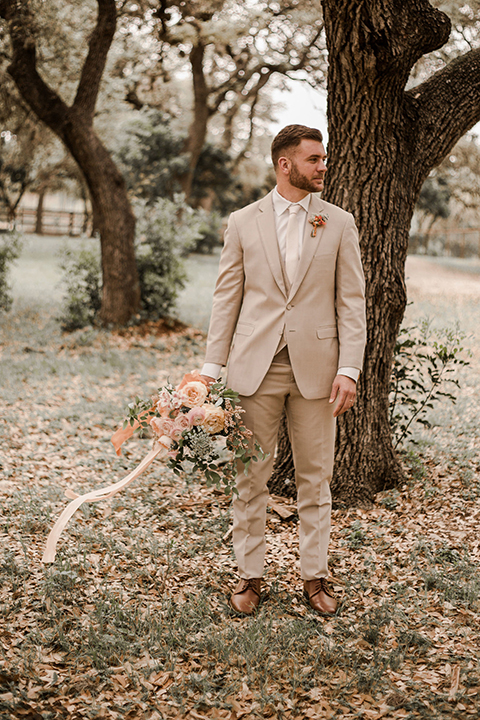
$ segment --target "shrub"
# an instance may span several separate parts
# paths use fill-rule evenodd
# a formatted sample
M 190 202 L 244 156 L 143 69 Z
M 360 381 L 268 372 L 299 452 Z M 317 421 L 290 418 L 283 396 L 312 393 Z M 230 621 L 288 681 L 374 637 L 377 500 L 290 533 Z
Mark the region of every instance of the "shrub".
M 152 206 L 141 200 L 134 206 L 138 217 L 135 250 L 141 292 L 141 318 L 154 320 L 168 316 L 174 309 L 179 291 L 185 286 L 186 275 L 183 265 L 183 257 L 196 248 L 198 242 L 203 239 L 207 243 L 213 242 L 212 238 L 218 231 L 220 223 L 219 215 L 211 215 L 204 210 L 195 210 L 186 204 L 182 196 L 175 196 L 174 201 L 161 197 Z M 86 250 L 76 253 L 66 249 L 63 254 L 62 266 L 66 288 L 66 296 L 60 319 L 63 329 L 71 331 L 97 322 L 101 304 L 101 267 L 98 254 Z
M 15 232 L 11 233 L 0 233 L 0 311 L 6 312 L 10 309 L 13 302 L 11 295 L 11 290 L 7 279 L 10 266 L 19 256 L 21 251 L 21 244 L 19 235 Z
M 459 382 L 452 375 L 458 367 L 470 363 L 460 357 L 464 349 L 461 344 L 466 335 L 456 327 L 431 330 L 429 319 L 425 319 L 417 326 L 402 328 L 399 334 L 395 348 L 390 387 L 390 422 L 393 432 L 395 448 L 399 447 L 412 432 L 412 425 L 417 421 L 428 427 L 432 427 L 426 416 L 429 409 L 433 408 L 433 404 L 443 397 L 456 402 L 455 396 L 444 388 L 448 382 L 459 388 Z
M 174 308 L 179 291 L 185 286 L 186 274 L 183 265 L 182 258 L 194 249 L 197 242 L 202 236 L 202 223 L 204 226 L 204 211 L 195 210 L 186 204 L 182 196 L 175 196 L 173 201 L 166 198 L 160 198 L 151 206 L 145 202 L 137 203 L 135 207 L 138 219 L 137 226 L 136 255 L 141 290 L 142 316 L 151 319 L 157 319 L 167 316 Z
M 223 222 L 222 216 L 216 212 L 208 212 L 201 208 L 196 211 L 199 221 L 199 231 L 200 235 L 196 242 L 192 251 L 203 254 L 211 254 L 215 248 L 222 246 L 221 233 L 221 229 Z
M 66 287 L 66 295 L 60 318 L 62 329 L 72 331 L 95 323 L 101 306 L 101 267 L 99 255 L 93 251 L 84 249 L 75 252 L 70 249 L 64 249 L 62 253 L 62 260 L 61 267 L 64 273 L 63 283 Z
M 173 199 L 182 190 L 182 178 L 188 170 L 189 157 L 185 150 L 188 140 L 187 134 L 177 128 L 169 115 L 152 109 L 145 109 L 137 113 L 120 128 L 118 148 L 115 153 L 115 157 L 121 169 L 131 196 L 154 204 L 158 197 Z M 233 209 L 246 204 L 250 199 L 246 196 L 229 153 L 207 141 L 203 147 L 194 174 L 190 201 L 196 206 L 205 198 L 209 198 L 216 209 L 225 214 Z

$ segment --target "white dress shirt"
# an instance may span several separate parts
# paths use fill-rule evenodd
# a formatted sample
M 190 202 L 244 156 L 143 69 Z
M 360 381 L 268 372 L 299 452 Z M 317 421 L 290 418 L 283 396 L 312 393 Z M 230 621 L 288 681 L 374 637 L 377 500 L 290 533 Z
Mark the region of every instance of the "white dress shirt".
M 289 208 L 292 202 L 284 198 L 278 191 L 276 186 L 272 194 L 272 199 L 274 211 L 276 233 L 280 252 L 284 262 L 285 260 L 287 227 L 289 219 Z M 309 193 L 297 203 L 302 208 L 296 216 L 298 227 L 299 238 L 298 245 L 298 256 L 300 257 L 302 250 L 305 231 L 305 225 L 308 215 L 311 194 Z M 217 379 L 220 375 L 222 366 L 214 363 L 205 363 L 200 374 Z M 337 374 L 344 375 L 351 378 L 356 382 L 360 372 L 357 368 L 347 367 L 342 367 L 338 369 Z

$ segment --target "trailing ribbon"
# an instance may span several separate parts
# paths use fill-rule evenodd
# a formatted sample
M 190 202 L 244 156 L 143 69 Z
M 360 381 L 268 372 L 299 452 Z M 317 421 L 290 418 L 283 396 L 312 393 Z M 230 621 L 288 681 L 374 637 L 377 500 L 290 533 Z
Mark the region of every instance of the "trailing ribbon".
M 121 454 L 121 445 L 134 434 L 134 431 L 140 426 L 140 422 L 136 419 L 132 425 L 129 424 L 125 427 L 121 427 L 111 436 L 111 441 L 114 446 L 117 455 L 120 456 Z M 139 414 L 139 418 L 141 418 L 148 413 L 145 411 Z M 150 425 L 151 417 L 147 421 Z
M 162 436 L 157 442 L 154 447 L 131 473 L 123 479 L 111 485 L 80 495 L 69 489 L 65 490 L 65 495 L 72 499 L 60 516 L 49 534 L 42 560 L 43 563 L 51 563 L 55 561 L 57 543 L 63 530 L 77 509 L 85 502 L 96 502 L 107 499 L 111 497 L 125 488 L 142 473 L 153 461 L 157 457 L 165 457 L 168 453 L 172 440 L 166 436 Z

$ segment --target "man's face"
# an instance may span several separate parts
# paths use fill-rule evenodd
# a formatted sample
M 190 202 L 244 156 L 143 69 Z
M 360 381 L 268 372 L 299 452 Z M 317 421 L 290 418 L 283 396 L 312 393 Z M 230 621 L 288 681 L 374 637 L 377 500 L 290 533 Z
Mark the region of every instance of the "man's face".
M 324 184 L 324 177 L 327 169 L 325 164 L 326 156 L 325 148 L 321 142 L 309 139 L 302 139 L 300 145 L 292 151 L 287 158 L 289 170 L 288 181 L 292 186 L 307 192 L 319 192 L 323 190 Z

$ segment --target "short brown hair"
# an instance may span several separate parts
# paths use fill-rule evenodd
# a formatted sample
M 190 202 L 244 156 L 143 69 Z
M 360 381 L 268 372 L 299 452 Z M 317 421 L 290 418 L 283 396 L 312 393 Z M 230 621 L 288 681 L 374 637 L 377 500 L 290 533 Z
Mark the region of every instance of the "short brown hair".
M 298 147 L 303 139 L 311 139 L 319 142 L 323 142 L 323 138 L 322 133 L 318 129 L 296 124 L 292 124 L 285 127 L 277 134 L 272 143 L 271 150 L 271 156 L 274 167 L 276 166 L 281 155 L 288 149 Z

